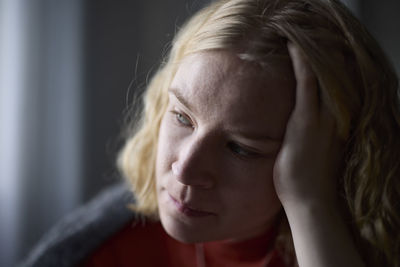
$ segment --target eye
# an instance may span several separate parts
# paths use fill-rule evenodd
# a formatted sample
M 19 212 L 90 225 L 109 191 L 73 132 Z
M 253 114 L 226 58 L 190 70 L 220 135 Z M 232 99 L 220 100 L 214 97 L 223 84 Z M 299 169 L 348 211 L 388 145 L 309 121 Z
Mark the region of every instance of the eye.
M 245 148 L 242 146 L 234 142 L 229 142 L 227 146 L 233 153 L 241 157 L 250 158 L 256 157 L 260 155 L 259 153 L 252 151 L 249 149 Z
M 174 114 L 176 119 L 179 124 L 184 126 L 187 127 L 193 127 L 191 122 L 190 119 L 186 118 L 188 117 L 186 116 L 181 113 L 174 111 L 173 110 L 173 114 Z

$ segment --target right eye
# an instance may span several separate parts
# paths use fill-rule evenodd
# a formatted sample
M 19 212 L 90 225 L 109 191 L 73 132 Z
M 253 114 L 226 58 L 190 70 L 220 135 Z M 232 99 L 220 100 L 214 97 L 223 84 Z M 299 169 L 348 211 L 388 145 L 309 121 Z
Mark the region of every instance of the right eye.
M 189 118 L 185 115 L 181 113 L 176 111 L 172 111 L 172 112 L 174 115 L 177 122 L 181 125 L 185 127 L 193 127 L 193 126 Z

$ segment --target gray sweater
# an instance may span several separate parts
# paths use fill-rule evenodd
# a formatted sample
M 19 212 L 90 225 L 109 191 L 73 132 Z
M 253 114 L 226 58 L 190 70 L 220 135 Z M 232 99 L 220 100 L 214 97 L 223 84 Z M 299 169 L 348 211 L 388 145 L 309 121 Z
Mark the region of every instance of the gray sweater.
M 133 211 L 127 208 L 127 204 L 133 203 L 133 194 L 128 190 L 126 185 L 121 183 L 113 186 L 101 193 L 87 204 L 67 216 L 52 228 L 39 242 L 31 252 L 25 261 L 18 266 L 23 267 L 46 267 L 55 266 L 60 267 L 75 266 L 79 266 L 95 249 L 136 216 Z

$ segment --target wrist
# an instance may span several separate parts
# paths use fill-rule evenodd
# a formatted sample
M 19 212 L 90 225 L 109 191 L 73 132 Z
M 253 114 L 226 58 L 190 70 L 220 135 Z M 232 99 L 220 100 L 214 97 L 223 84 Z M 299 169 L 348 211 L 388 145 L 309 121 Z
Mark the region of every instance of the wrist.
M 340 207 L 332 202 L 325 202 L 310 201 L 298 203 L 287 203 L 284 207 L 293 238 L 297 257 L 299 262 L 299 266 L 349 266 L 353 267 L 358 266 L 364 266 L 362 260 L 356 247 L 349 226 L 346 222 L 346 218 L 342 213 Z M 311 264 L 309 255 L 314 255 L 310 258 L 313 259 Z
M 310 218 L 313 220 L 323 221 L 328 219 L 331 220 L 340 220 L 341 218 L 340 212 L 339 205 L 333 201 L 304 200 L 300 201 L 288 201 L 282 204 L 288 219 L 293 218 L 297 220 L 301 218 Z

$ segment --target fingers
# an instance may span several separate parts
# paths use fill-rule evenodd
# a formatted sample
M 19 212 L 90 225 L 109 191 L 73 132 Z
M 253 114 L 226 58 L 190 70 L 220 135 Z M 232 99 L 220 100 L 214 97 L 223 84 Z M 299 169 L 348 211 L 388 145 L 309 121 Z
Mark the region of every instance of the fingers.
M 290 42 L 288 42 L 288 48 L 289 54 L 291 58 L 296 82 L 296 102 L 294 112 L 302 116 L 309 118 L 315 117 L 319 112 L 318 82 L 311 68 L 304 55 L 297 46 Z
M 316 127 L 321 128 L 318 130 L 337 135 L 336 121 L 330 109 L 325 101 L 324 97 L 320 98 L 319 94 L 323 94 L 323 92 L 319 92 L 318 80 L 305 56 L 299 48 L 299 47 L 288 41 L 288 49 L 292 62 L 296 83 L 296 101 L 293 113 L 293 118 L 297 126 L 302 125 L 302 126 L 315 128 Z

